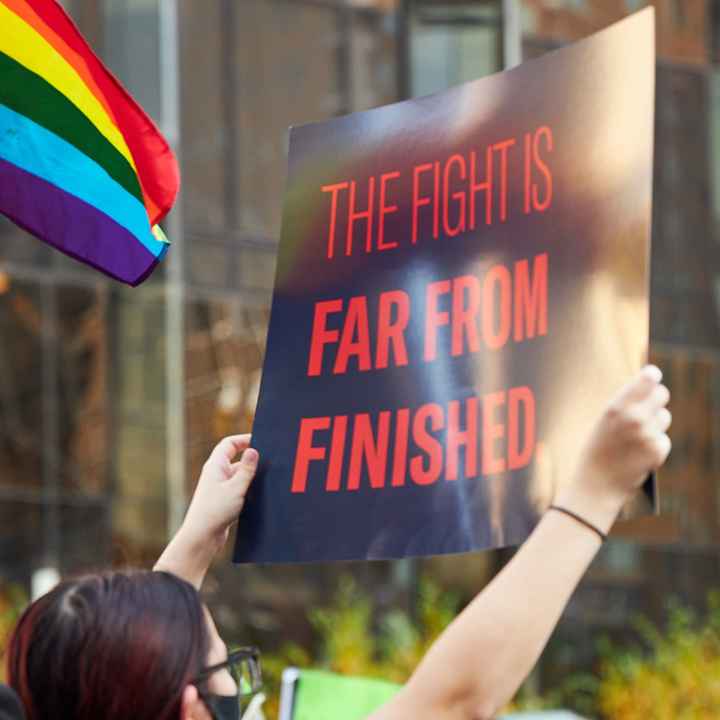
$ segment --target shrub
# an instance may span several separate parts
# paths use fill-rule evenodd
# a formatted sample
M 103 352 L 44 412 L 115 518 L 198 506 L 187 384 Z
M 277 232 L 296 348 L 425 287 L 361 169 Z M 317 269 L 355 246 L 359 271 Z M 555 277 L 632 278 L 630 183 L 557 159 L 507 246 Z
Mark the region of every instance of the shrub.
M 24 591 L 17 585 L 8 584 L 4 586 L 0 587 L 0 682 L 4 682 L 6 678 L 5 650 L 10 634 L 23 610 L 27 603 L 28 599 Z
M 720 717 L 720 593 L 712 593 L 709 598 L 707 616 L 700 621 L 692 611 L 675 603 L 670 609 L 667 628 L 664 633 L 645 619 L 636 624 L 646 644 L 646 649 L 612 650 L 602 664 L 601 679 L 598 690 L 598 707 L 604 716 L 613 720 L 644 720 L 651 717 L 655 720 L 695 720 Z
M 312 666 L 347 675 L 379 678 L 400 683 L 405 682 L 434 640 L 455 616 L 459 605 L 458 598 L 428 581 L 421 582 L 415 621 L 403 610 L 393 609 L 377 618 L 370 597 L 359 589 L 353 578 L 343 577 L 331 604 L 327 607 L 310 611 L 308 616 L 317 638 L 317 651 L 314 656 L 305 649 L 296 645 L 286 645 L 277 653 L 263 656 L 263 668 L 268 698 L 266 713 L 269 718 L 275 718 L 282 670 L 290 665 L 305 667 Z
M 595 673 L 579 672 L 571 674 L 561 683 L 538 696 L 524 687 L 508 710 L 572 709 L 584 716 L 609 720 L 701 720 L 720 717 L 720 591 L 709 596 L 708 612 L 701 617 L 677 603 L 670 605 L 666 627 L 660 628 L 642 617 L 634 624 L 643 642 L 632 647 L 613 645 L 604 639 L 599 642 L 600 660 Z M 281 671 L 289 665 L 319 667 L 343 674 L 380 678 L 401 683 L 406 680 L 432 643 L 455 616 L 459 606 L 457 598 L 426 579 L 421 585 L 415 619 L 395 608 L 377 618 L 370 598 L 360 591 L 352 579 L 344 578 L 333 601 L 328 607 L 310 612 L 309 619 L 317 635 L 317 652 L 312 653 L 298 646 L 288 645 L 279 653 L 262 658 L 267 680 L 269 718 L 276 717 Z

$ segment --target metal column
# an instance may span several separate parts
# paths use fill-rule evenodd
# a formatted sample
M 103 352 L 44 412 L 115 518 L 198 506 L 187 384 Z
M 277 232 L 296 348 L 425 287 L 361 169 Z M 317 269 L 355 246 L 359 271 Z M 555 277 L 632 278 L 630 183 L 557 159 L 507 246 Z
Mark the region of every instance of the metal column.
M 166 486 L 167 527 L 168 536 L 172 536 L 182 522 L 186 507 L 186 456 L 184 339 L 185 331 L 184 253 L 182 211 L 182 203 L 179 199 L 167 220 L 167 234 L 172 243 L 167 256 L 166 301 Z M 178 0 L 159 0 L 159 29 L 162 129 L 179 160 L 180 148 L 180 105 Z
M 502 31 L 503 65 L 504 69 L 508 69 L 520 64 L 522 61 L 522 29 L 520 0 L 502 0 Z

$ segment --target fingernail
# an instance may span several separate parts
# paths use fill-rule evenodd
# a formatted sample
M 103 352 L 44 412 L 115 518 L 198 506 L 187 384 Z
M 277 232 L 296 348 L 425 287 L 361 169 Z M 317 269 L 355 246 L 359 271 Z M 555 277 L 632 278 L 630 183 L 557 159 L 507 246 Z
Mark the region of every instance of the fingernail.
M 258 463 L 259 456 L 258 452 L 253 448 L 248 448 L 243 452 L 241 460 L 245 464 L 250 466 L 254 466 Z
M 657 366 L 653 365 L 647 365 L 644 369 L 645 374 L 654 381 L 659 383 L 662 379 L 663 375 L 661 370 Z

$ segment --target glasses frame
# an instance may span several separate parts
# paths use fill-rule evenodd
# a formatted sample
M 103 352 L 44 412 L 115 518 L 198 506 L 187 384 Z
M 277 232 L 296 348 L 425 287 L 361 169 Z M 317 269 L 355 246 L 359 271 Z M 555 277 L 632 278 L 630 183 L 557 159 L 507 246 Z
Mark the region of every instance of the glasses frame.
M 238 693 L 239 697 L 247 697 L 255 694 L 261 690 L 263 686 L 262 672 L 260 661 L 260 650 L 255 647 L 240 647 L 230 652 L 224 661 L 205 668 L 189 682 L 194 685 L 201 685 L 209 679 L 214 673 L 224 669 L 228 669 L 238 664 L 243 661 L 249 661 L 248 664 L 250 675 L 251 689 L 244 693 L 238 682 Z

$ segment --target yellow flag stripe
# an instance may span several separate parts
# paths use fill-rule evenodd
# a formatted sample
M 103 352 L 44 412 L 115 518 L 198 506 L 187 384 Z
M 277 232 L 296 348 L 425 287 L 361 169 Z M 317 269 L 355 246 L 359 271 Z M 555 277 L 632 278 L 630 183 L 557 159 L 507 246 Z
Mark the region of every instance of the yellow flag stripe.
M 0 50 L 54 86 L 62 93 L 96 126 L 98 130 L 129 162 L 135 170 L 135 166 L 132 156 L 123 136 L 97 98 L 91 91 L 75 70 L 47 41 L 22 19 L 0 2 Z

